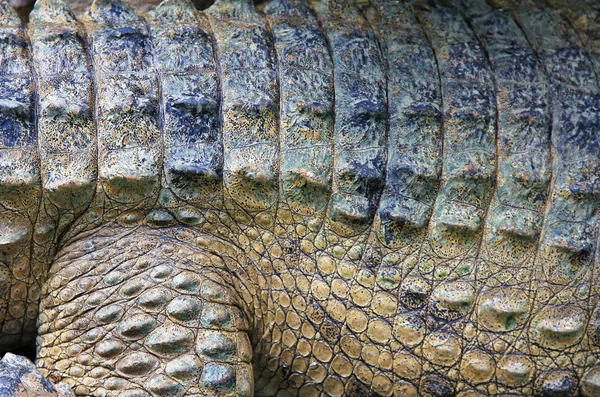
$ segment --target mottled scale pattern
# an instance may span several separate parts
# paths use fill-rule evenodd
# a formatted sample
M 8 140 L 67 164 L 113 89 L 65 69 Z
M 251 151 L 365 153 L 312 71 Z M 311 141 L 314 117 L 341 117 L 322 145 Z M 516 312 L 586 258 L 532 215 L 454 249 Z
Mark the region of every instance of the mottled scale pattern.
M 31 60 L 31 48 L 24 25 L 7 3 L 1 2 L 0 7 L 0 205 L 0 291 L 0 315 L 2 326 L 0 342 L 3 346 L 20 345 L 22 338 L 28 343 L 32 342 L 37 314 L 37 301 L 40 290 L 32 273 L 35 273 L 32 246 L 42 193 L 40 173 L 40 159 L 37 142 L 37 130 L 35 120 L 35 78 Z
M 553 96 L 553 116 L 552 145 L 555 150 L 553 162 L 553 183 L 539 249 L 536 276 L 541 282 L 538 288 L 538 297 L 533 308 L 535 313 L 529 331 L 530 338 L 544 351 L 556 350 L 570 352 L 572 356 L 562 358 L 557 366 L 562 369 L 568 369 L 580 376 L 587 372 L 584 379 L 593 383 L 596 379 L 593 371 L 588 372 L 585 364 L 594 349 L 586 329 L 592 311 L 598 300 L 594 266 L 597 262 L 597 209 L 598 180 L 596 176 L 598 171 L 599 118 L 597 110 L 599 105 L 598 82 L 593 66 L 583 44 L 573 28 L 559 11 L 545 10 L 534 16 L 527 10 L 517 9 L 518 21 L 528 21 L 529 28 L 523 29 L 545 67 Z M 539 35 L 540 23 L 552 32 L 553 38 Z M 551 362 L 544 360 L 539 366 L 547 366 Z
M 142 16 L 122 0 L 97 0 L 79 20 L 63 0 L 39 0 L 26 25 L 0 0 L 0 349 L 32 344 L 37 332 L 37 381 L 50 392 L 49 382 L 64 382 L 79 396 L 473 397 L 478 396 L 594 397 L 600 395 L 600 312 L 598 264 L 600 156 L 599 16 L 595 1 L 492 0 L 405 1 L 385 0 L 272 0 L 257 6 L 249 0 L 219 0 L 202 12 L 188 0 L 166 0 Z
M 32 13 L 29 31 L 39 93 L 38 104 L 38 123 L 39 149 L 42 160 L 42 181 L 48 202 L 46 207 L 55 207 L 54 212 L 71 211 L 78 215 L 90 202 L 95 191 L 97 174 L 96 151 L 96 133 L 94 121 L 93 78 L 90 72 L 91 67 L 84 43 L 83 31 L 68 8 L 62 3 L 55 3 L 51 0 L 38 4 L 38 9 Z M 49 208 L 45 210 L 56 217 Z
M 82 255 L 63 256 L 54 263 L 49 285 L 62 286 L 45 295 L 45 310 L 42 316 L 39 357 L 43 361 L 42 374 L 53 380 L 60 380 L 53 370 L 62 368 L 69 376 L 64 381 L 69 384 L 77 395 L 119 395 L 124 396 L 177 395 L 200 395 L 201 391 L 223 393 L 218 395 L 252 396 L 252 346 L 248 335 L 249 323 L 246 304 L 231 287 L 245 289 L 239 280 L 232 280 L 231 271 L 242 265 L 235 256 L 236 249 L 227 247 L 233 257 L 220 257 L 203 250 L 197 233 L 173 228 L 167 234 L 142 226 L 136 231 L 126 228 L 108 229 L 90 233 L 89 238 L 80 242 L 78 248 Z M 76 316 L 84 310 L 86 316 Z
M 99 199 L 105 201 L 104 207 L 136 207 L 142 205 L 150 206 L 154 204 L 160 184 L 162 150 L 159 123 L 158 79 L 153 62 L 153 50 L 147 26 L 141 18 L 125 3 L 116 3 L 108 1 L 100 1 L 93 4 L 83 19 L 90 56 L 93 64 L 95 87 L 95 108 L 98 142 L 97 146 Z
M 352 237 L 356 232 L 369 226 L 374 216 L 385 178 L 388 108 L 387 104 L 386 81 L 383 60 L 378 40 L 370 28 L 367 21 L 350 1 L 325 1 L 317 4 L 315 9 L 320 17 L 329 42 L 334 68 L 335 100 L 335 116 L 334 133 L 335 153 L 333 164 L 332 193 L 329 201 L 328 216 L 334 231 Z
M 204 207 L 219 206 L 222 200 L 223 160 L 223 148 L 219 112 L 221 103 L 220 92 L 220 80 L 218 76 L 210 27 L 206 17 L 198 13 L 192 5 L 186 2 L 173 1 L 162 3 L 147 16 L 154 47 L 157 71 L 161 85 L 163 121 L 164 170 L 164 186 L 170 187 L 161 196 L 161 203 L 166 206 L 179 206 L 181 202 L 196 203 Z
M 222 104 L 224 163 L 224 182 L 227 207 L 234 210 L 238 207 L 243 211 L 273 213 L 276 209 L 278 196 L 279 122 L 278 81 L 272 35 L 268 28 L 265 17 L 256 11 L 251 1 L 233 1 L 218 2 L 208 12 L 214 34 L 215 45 L 223 95 Z
M 9 353 L 6 353 L 0 362 L 0 392 L 2 396 L 11 397 L 31 397 L 35 396 L 52 397 L 74 397 L 74 394 L 67 384 L 63 383 L 55 386 L 42 376 L 34 364 L 26 358 Z
M 387 246 L 406 254 L 415 252 L 427 226 L 438 189 L 441 170 L 442 123 L 440 82 L 438 77 L 435 57 L 423 30 L 408 6 L 391 1 L 381 1 L 369 9 L 367 14 L 371 26 L 377 27 L 376 33 L 384 51 L 387 62 L 389 113 L 388 164 L 386 186 L 381 198 L 378 215 L 380 240 Z M 412 67 L 418 61 L 420 68 Z
M 516 9 L 517 19 L 529 25 L 524 31 L 545 68 L 553 97 L 553 114 L 552 145 L 555 150 L 553 154 L 553 183 L 537 258 L 536 277 L 539 281 L 536 301 L 533 307 L 535 315 L 531 321 L 528 332 L 530 339 L 544 352 L 556 350 L 572 355 L 555 358 L 556 362 L 540 360 L 541 369 L 549 365 L 571 371 L 580 376 L 587 372 L 586 363 L 593 351 L 586 329 L 591 312 L 598 301 L 594 266 L 597 261 L 596 245 L 598 180 L 597 176 L 598 166 L 600 120 L 597 110 L 600 106 L 598 81 L 592 64 L 579 37 L 567 20 L 559 11 L 543 10 L 534 15 L 531 10 Z M 540 34 L 540 23 L 551 32 L 552 38 Z
M 547 78 L 526 38 L 508 12 L 490 9 L 484 2 L 472 2 L 465 8 L 468 20 L 487 53 L 496 79 L 496 94 L 498 110 L 498 166 L 497 189 L 491 203 L 479 257 L 477 272 L 477 308 L 472 314 L 468 332 L 477 338 L 469 346 L 461 364 L 465 381 L 484 393 L 511 392 L 531 393 L 530 383 L 534 376 L 534 361 L 529 357 L 536 352 L 524 333 L 529 322 L 534 298 L 539 286 L 535 273 L 536 257 L 548 194 L 551 174 L 550 107 L 551 102 Z M 494 378 L 498 381 L 490 387 L 484 384 Z M 513 371 L 518 366 L 521 370 Z

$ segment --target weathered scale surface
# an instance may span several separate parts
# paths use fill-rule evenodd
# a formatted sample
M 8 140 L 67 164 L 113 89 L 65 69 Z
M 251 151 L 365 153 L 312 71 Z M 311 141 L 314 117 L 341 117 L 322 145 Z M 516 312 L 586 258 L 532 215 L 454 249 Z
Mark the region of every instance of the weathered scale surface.
M 126 207 L 150 206 L 154 204 L 160 184 L 162 156 L 159 122 L 158 80 L 153 61 L 153 51 L 146 23 L 123 3 L 95 2 L 83 20 L 94 70 L 95 90 L 95 108 L 98 142 L 98 186 L 102 193 L 99 199 L 108 201 L 104 205 L 107 211 L 112 207 Z
M 142 17 L 120 0 L 97 0 L 79 21 L 62 0 L 41 0 L 25 26 L 3 1 L 0 5 L 0 346 L 6 350 L 33 343 L 37 318 L 37 366 L 53 382 L 66 382 L 78 396 L 460 396 L 600 396 L 600 325 L 598 261 L 600 154 L 599 21 L 595 2 L 528 2 L 461 0 L 438 2 L 273 0 L 257 9 L 249 0 L 219 0 L 206 11 L 197 11 L 189 0 L 166 0 Z M 0 369 L 10 374 L 11 393 L 41 386 L 50 395 L 65 394 L 64 388 L 53 390 L 28 364 L 9 357 Z
M 577 34 L 567 21 L 558 11 L 544 10 L 534 16 L 531 10 L 516 9 L 517 21 L 526 25 L 524 31 L 545 68 L 553 97 L 553 127 L 552 131 L 553 161 L 553 183 L 537 257 L 536 276 L 538 283 L 536 300 L 533 306 L 534 315 L 528 328 L 529 338 L 541 352 L 560 351 L 564 356 L 558 356 L 559 368 L 571 371 L 572 384 L 577 375 L 584 373 L 589 354 L 593 350 L 585 328 L 589 321 L 588 311 L 592 310 L 598 300 L 594 277 L 597 254 L 597 212 L 599 144 L 600 119 L 598 115 L 600 101 L 598 81 L 592 64 Z M 541 367 L 556 364 L 542 358 L 535 363 Z M 550 30 L 551 36 L 540 34 L 540 26 Z
M 450 391 L 453 387 L 443 374 L 458 368 L 468 339 L 464 334 L 468 329 L 467 321 L 475 294 L 474 285 L 484 225 L 491 196 L 494 190 L 496 166 L 496 107 L 494 97 L 494 83 L 484 51 L 464 21 L 455 10 L 440 8 L 416 14 L 433 48 L 439 71 L 444 133 L 440 187 L 433 209 L 427 238 L 417 254 L 415 268 L 403 279 L 399 296 L 409 310 L 415 310 L 427 331 L 415 352 L 422 358 L 424 375 L 420 379 L 421 387 L 426 390 L 440 389 Z
M 37 145 L 37 131 L 35 121 L 35 101 L 34 78 L 31 62 L 30 47 L 23 24 L 6 3 L 1 3 L 0 8 L 0 33 L 1 37 L 0 66 L 0 122 L 2 126 L 0 134 L 0 212 L 2 219 L 0 226 L 0 258 L 2 277 L 1 288 L 3 292 L 1 301 L 2 335 L 0 339 L 5 346 L 18 345 L 23 338 L 22 332 L 29 334 L 24 338 L 29 342 L 35 328 L 29 319 L 36 316 L 35 309 L 28 308 L 28 302 L 36 293 L 35 281 L 31 280 L 32 266 L 32 239 L 41 199 L 40 163 Z
M 161 90 L 161 109 L 163 113 L 164 177 L 163 186 L 170 188 L 171 194 L 166 191 L 161 195 L 161 203 L 167 207 L 182 205 L 172 195 L 185 203 L 194 204 L 208 208 L 219 206 L 222 201 L 223 160 L 223 148 L 219 117 L 220 97 L 220 80 L 218 76 L 209 23 L 206 17 L 198 13 L 190 3 L 173 1 L 167 2 L 147 15 L 146 19 L 149 22 Z M 179 218 L 186 219 L 184 214 L 179 213 Z
M 278 83 L 272 37 L 267 28 L 265 19 L 249 1 L 219 2 L 208 11 L 214 33 L 222 90 L 223 143 L 225 160 L 224 171 L 224 182 L 226 197 L 234 202 L 226 205 L 233 210 L 238 206 L 243 210 L 253 213 L 269 210 L 275 212 L 278 198 L 279 150 L 279 122 Z
M 280 145 L 281 157 L 280 188 L 281 194 L 279 220 L 284 223 L 292 215 L 294 224 L 300 221 L 321 223 L 330 196 L 333 155 L 334 103 L 333 68 L 325 36 L 321 30 L 315 17 L 304 3 L 296 1 L 276 1 L 268 4 L 264 9 L 273 33 L 280 78 Z
M 461 366 L 463 379 L 484 393 L 517 391 L 531 394 L 530 384 L 533 348 L 523 335 L 530 319 L 533 300 L 538 287 L 535 272 L 536 256 L 549 190 L 551 171 L 550 127 L 551 103 L 547 78 L 526 38 L 507 11 L 493 10 L 483 2 L 472 2 L 466 10 L 468 20 L 487 53 L 495 77 L 498 114 L 498 166 L 497 189 L 491 203 L 479 257 L 476 286 L 478 299 L 474 304 L 478 307 L 471 315 L 473 322 L 468 332 L 478 338 L 470 343 Z M 494 376 L 497 381 L 493 386 L 486 385 Z M 564 374 L 558 372 L 547 376 L 559 378 Z
M 590 1 L 587 6 L 583 4 L 575 9 L 566 11 L 565 14 L 576 31 L 583 44 L 584 48 L 594 67 L 594 70 L 597 80 L 600 75 L 600 51 L 598 45 L 600 41 L 600 13 L 597 5 Z M 588 336 L 591 340 L 589 347 L 594 351 L 598 351 L 600 347 L 600 338 L 598 337 L 600 333 L 600 306 L 596 297 L 596 306 L 591 314 Z M 600 369 L 592 369 L 589 376 L 600 374 Z M 594 391 L 596 390 L 585 384 L 586 390 Z M 594 283 L 593 286 L 593 291 L 598 291 Z M 596 280 L 592 277 L 592 283 Z M 565 7 L 561 3 L 560 7 Z M 590 304 L 587 309 L 590 310 Z M 596 238 L 595 244 L 598 243 Z M 597 251 L 597 244 L 595 248 Z
M 328 215 L 333 230 L 344 235 L 353 236 L 356 232 L 369 226 L 373 220 L 385 178 L 387 126 L 388 111 L 387 107 L 386 80 L 383 61 L 378 41 L 363 17 L 351 2 L 324 1 L 317 4 L 316 10 L 320 17 L 330 44 L 334 68 L 335 100 L 335 120 L 334 139 L 335 145 L 334 168 L 332 182 L 332 194 L 329 202 Z
M 48 1 L 38 5 L 49 11 L 41 14 L 37 9 L 31 16 L 32 23 L 28 26 L 39 93 L 38 118 L 39 151 L 42 159 L 42 183 L 50 205 L 56 207 L 56 212 L 73 210 L 78 216 L 90 202 L 95 191 L 97 175 L 96 152 L 96 137 L 93 110 L 93 78 L 90 72 L 90 65 L 84 45 L 83 34 L 80 24 L 73 18 L 65 4 Z

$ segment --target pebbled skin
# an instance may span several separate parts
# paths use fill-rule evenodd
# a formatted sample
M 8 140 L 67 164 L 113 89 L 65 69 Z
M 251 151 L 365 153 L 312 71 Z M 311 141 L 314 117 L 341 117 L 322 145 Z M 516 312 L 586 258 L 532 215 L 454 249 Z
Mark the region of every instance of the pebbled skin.
M 37 343 L 37 367 L 50 381 L 68 383 L 79 396 L 461 396 L 600 396 L 600 320 L 597 270 L 600 190 L 600 9 L 597 2 L 453 0 L 427 3 L 374 0 L 370 2 L 273 0 L 258 8 L 247 0 L 220 0 L 202 13 L 186 0 L 167 0 L 142 16 L 120 0 L 96 0 L 85 15 L 77 19 L 62 0 L 41 0 L 24 25 L 4 1 L 0 5 L 0 346 L 5 350 Z

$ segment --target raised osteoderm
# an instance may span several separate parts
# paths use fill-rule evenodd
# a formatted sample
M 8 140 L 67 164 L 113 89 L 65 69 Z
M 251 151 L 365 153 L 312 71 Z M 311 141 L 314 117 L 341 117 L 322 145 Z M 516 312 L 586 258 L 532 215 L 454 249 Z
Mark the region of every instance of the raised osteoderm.
M 66 382 L 78 396 L 355 397 L 600 396 L 599 220 L 600 192 L 600 10 L 599 1 L 475 0 L 422 1 L 272 0 L 256 8 L 250 0 L 220 0 L 203 12 L 186 0 L 166 0 L 142 17 L 120 0 L 96 0 L 80 19 L 60 0 L 40 0 L 24 25 L 6 3 L 0 3 L 0 349 L 37 345 L 38 371 L 53 383 Z M 28 363 L 9 355 L 0 364 L 0 376 L 12 370 L 25 386 L 34 378 L 52 388 Z

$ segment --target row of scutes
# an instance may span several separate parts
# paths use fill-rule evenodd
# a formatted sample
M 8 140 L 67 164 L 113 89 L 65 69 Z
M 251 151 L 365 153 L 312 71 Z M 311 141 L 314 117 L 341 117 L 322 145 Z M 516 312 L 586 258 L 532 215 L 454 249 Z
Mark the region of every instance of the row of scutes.
M 21 338 L 21 318 L 27 310 L 29 325 L 39 294 L 27 286 L 43 279 L 43 272 L 23 274 L 23 261 L 47 257 L 29 249 L 32 241 L 45 248 L 89 207 L 107 217 L 132 216 L 130 210 L 150 211 L 157 204 L 163 208 L 150 214 L 155 225 L 172 225 L 171 211 L 184 218 L 184 206 L 215 209 L 255 222 L 272 217 L 289 229 L 315 232 L 310 238 L 288 236 L 292 252 L 299 245 L 305 254 L 335 253 L 347 238 L 372 233 L 369 249 L 352 259 L 355 264 L 380 270 L 381 257 L 398 256 L 395 266 L 405 272 L 386 305 L 371 300 L 374 294 L 353 277 L 346 282 L 356 294 L 346 302 L 364 308 L 378 333 L 393 327 L 381 319 L 390 307 L 428 319 L 460 336 L 473 323 L 480 338 L 469 341 L 461 350 L 489 350 L 495 336 L 527 357 L 529 353 L 519 340 L 524 327 L 539 349 L 576 355 L 580 340 L 595 346 L 585 329 L 598 299 L 595 266 L 599 182 L 600 100 L 595 69 L 599 60 L 592 44 L 582 41 L 559 13 L 517 9 L 513 14 L 484 6 L 463 11 L 438 6 L 425 12 L 382 0 L 363 13 L 350 4 L 321 2 L 311 11 L 301 1 L 273 1 L 260 14 L 249 1 L 221 1 L 202 14 L 184 0 L 167 0 L 143 19 L 122 2 L 97 1 L 79 24 L 63 3 L 48 0 L 37 3 L 27 33 L 16 17 L 3 5 L 0 83 L 0 202 L 2 261 L 9 271 L 10 315 L 4 314 L 11 341 Z M 345 251 L 332 263 L 310 271 L 311 299 L 327 302 L 339 282 Z M 453 338 L 432 340 L 430 346 L 442 346 Z M 293 265 L 285 262 L 273 272 L 287 272 Z

